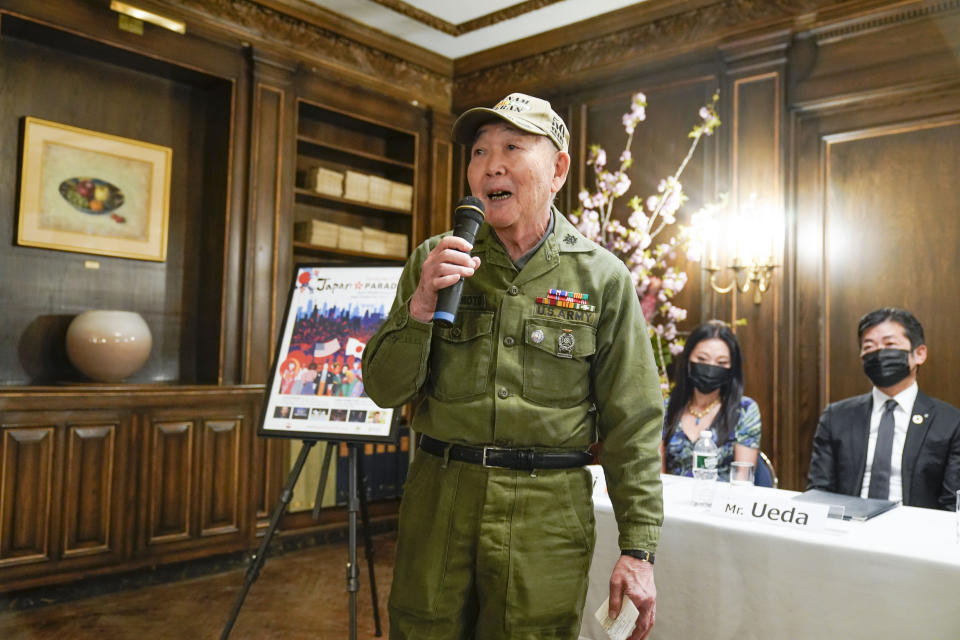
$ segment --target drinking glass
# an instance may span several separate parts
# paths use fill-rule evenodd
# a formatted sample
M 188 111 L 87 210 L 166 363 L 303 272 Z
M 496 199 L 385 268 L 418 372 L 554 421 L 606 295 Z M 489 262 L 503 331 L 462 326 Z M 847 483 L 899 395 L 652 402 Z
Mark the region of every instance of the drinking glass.
M 755 470 L 753 463 L 741 461 L 735 461 L 731 463 L 730 476 L 730 483 L 732 487 L 739 488 L 748 488 L 754 486 Z

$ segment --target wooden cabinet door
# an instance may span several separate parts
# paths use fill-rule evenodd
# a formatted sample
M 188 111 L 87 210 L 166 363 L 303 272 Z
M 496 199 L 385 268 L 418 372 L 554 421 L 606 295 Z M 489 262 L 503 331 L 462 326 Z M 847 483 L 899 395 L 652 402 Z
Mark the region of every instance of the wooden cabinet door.
M 134 489 L 128 478 L 131 420 L 121 413 L 107 410 L 23 411 L 3 413 L 0 417 L 0 567 L 4 580 L 39 579 L 51 574 L 80 573 L 123 562 L 130 549 L 129 524 L 133 522 L 132 498 Z
M 51 533 L 53 495 L 56 483 L 54 462 L 56 427 L 48 424 L 2 426 L 2 435 L 0 475 L 0 567 L 26 563 L 47 562 L 54 558 Z
M 186 556 L 203 547 L 226 544 L 222 551 L 243 547 L 248 543 L 249 499 L 247 495 L 249 483 L 246 473 L 250 453 L 244 443 L 248 433 L 244 416 L 208 409 L 191 412 L 187 410 L 172 412 L 164 410 L 145 416 L 146 434 L 142 447 L 141 494 L 140 547 L 137 553 L 150 555 L 185 552 Z
M 201 434 L 201 460 L 199 496 L 200 506 L 199 534 L 205 537 L 239 532 L 241 525 L 241 506 L 246 507 L 239 490 L 241 484 L 240 451 L 242 418 L 204 419 Z
M 66 428 L 66 436 L 63 496 L 62 558 L 72 558 L 117 552 L 123 537 L 122 522 L 128 512 L 128 502 L 122 490 L 125 485 L 125 458 L 119 457 L 120 447 L 128 439 L 121 434 L 120 424 L 114 423 L 69 424 Z
M 144 458 L 147 475 L 145 499 L 147 503 L 146 537 L 148 545 L 157 545 L 189 539 L 196 529 L 192 519 L 193 513 L 192 507 L 194 490 L 191 481 L 194 466 L 195 424 L 194 420 L 155 420 L 149 426 L 149 437 L 145 440 L 150 449 Z

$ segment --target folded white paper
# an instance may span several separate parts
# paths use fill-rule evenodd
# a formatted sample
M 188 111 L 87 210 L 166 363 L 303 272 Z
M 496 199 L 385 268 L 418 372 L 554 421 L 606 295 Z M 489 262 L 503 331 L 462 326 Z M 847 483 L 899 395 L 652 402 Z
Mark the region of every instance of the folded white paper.
M 601 626 L 612 640 L 625 640 L 632 634 L 639 616 L 639 611 L 629 597 L 624 594 L 619 615 L 615 620 L 610 619 L 608 615 L 609 605 L 609 598 L 605 600 L 601 606 L 595 613 L 596 619 L 600 622 Z

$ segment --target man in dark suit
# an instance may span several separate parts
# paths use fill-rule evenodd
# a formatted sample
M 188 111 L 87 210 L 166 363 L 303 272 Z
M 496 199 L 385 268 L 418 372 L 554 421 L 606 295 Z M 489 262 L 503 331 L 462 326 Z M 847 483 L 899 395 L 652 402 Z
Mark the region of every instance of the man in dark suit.
M 867 314 L 859 321 L 858 334 L 864 371 L 874 385 L 872 392 L 830 404 L 821 415 L 815 435 L 807 487 L 856 496 L 902 501 L 904 505 L 931 508 L 955 509 L 955 491 L 960 488 L 960 410 L 919 391 L 916 380 L 918 367 L 925 362 L 927 355 L 922 326 L 909 311 L 885 307 Z

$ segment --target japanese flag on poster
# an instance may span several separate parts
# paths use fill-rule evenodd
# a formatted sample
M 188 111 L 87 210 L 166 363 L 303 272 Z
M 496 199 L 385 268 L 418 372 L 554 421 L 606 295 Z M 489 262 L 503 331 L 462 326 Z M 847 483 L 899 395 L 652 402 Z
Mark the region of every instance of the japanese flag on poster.
M 361 342 L 352 337 L 348 338 L 345 350 L 345 355 L 352 355 L 358 358 L 362 356 L 366 343 Z

